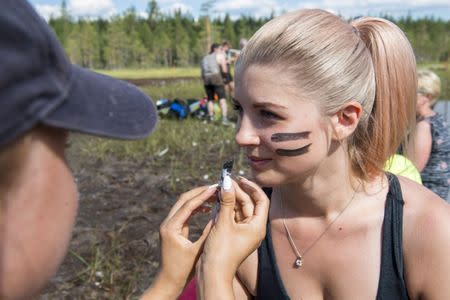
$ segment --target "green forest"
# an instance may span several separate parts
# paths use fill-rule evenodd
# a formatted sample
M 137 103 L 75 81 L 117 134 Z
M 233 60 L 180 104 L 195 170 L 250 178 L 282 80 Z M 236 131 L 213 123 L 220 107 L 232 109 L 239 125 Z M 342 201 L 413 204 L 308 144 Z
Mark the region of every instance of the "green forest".
M 138 68 L 161 67 L 181 67 L 197 65 L 202 57 L 206 53 L 211 42 L 230 41 L 234 48 L 238 48 L 240 38 L 249 38 L 263 24 L 274 17 L 258 18 L 243 16 L 233 21 L 228 14 L 220 18 L 210 18 L 211 2 L 206 2 L 202 5 L 200 17 L 196 19 L 192 15 L 184 14 L 180 11 L 169 14 L 162 13 L 156 0 L 149 1 L 147 7 L 148 17 L 144 18 L 139 15 L 133 6 L 123 13 L 107 19 L 89 19 L 75 18 L 68 13 L 65 0 L 61 4 L 61 12 L 59 17 L 51 17 L 48 22 L 54 30 L 72 62 L 87 68 L 104 69 Z M 431 62 L 450 62 L 450 21 L 446 21 L 432 17 L 419 19 L 415 19 L 409 16 L 398 19 L 393 19 L 388 16 L 382 16 L 395 22 L 407 35 L 415 51 L 418 62 L 422 63 Z

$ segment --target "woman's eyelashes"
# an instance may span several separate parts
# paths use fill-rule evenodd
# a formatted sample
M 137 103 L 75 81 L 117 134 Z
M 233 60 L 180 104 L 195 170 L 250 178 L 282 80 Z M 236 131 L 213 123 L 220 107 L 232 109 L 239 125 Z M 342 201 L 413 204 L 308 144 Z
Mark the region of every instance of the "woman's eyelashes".
M 276 120 L 282 120 L 282 117 L 281 117 L 275 113 L 267 110 L 261 109 L 259 112 L 262 117 L 267 119 Z
M 256 109 L 255 112 L 263 119 L 269 121 L 283 120 L 284 118 L 282 117 L 278 114 L 272 111 L 262 108 L 258 109 Z M 240 115 L 243 113 L 243 109 L 241 105 L 235 100 L 232 102 L 233 106 L 233 110 L 237 111 Z
M 242 113 L 242 106 L 238 103 L 234 101 L 232 102 L 233 106 L 233 110 L 234 110 L 240 113 L 241 111 Z

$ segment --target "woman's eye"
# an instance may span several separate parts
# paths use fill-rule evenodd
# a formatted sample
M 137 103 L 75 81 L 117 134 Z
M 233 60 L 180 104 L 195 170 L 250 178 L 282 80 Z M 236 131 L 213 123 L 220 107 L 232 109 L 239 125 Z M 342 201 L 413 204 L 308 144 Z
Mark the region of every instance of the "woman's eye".
M 281 119 L 281 117 L 274 113 L 266 110 L 261 110 L 260 113 L 262 117 L 270 119 L 277 119 L 277 120 Z
M 238 104 L 237 103 L 233 103 L 233 110 L 238 111 L 238 112 L 242 111 L 242 107 Z

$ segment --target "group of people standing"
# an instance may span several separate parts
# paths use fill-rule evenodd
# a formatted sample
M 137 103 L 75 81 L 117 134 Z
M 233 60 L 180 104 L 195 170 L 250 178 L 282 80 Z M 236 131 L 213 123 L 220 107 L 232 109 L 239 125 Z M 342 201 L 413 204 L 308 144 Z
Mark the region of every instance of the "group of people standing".
M 234 84 L 233 77 L 231 73 L 231 68 L 237 57 L 240 51 L 231 48 L 231 44 L 227 41 L 224 41 L 221 45 L 215 42 L 211 45 L 209 54 L 202 59 L 201 66 L 201 73 L 208 102 L 207 107 L 209 120 L 214 122 L 214 101 L 218 101 L 221 111 L 221 121 L 223 125 L 231 125 L 227 117 L 228 111 L 227 98 L 231 100 L 233 98 L 234 90 Z M 245 46 L 245 42 L 241 42 L 242 47 Z

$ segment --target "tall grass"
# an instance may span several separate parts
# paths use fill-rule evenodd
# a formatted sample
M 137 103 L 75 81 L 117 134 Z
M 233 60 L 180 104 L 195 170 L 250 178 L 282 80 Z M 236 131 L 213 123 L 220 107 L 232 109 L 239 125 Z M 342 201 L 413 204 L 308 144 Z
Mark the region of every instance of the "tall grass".
M 149 86 L 141 87 L 143 91 L 149 95 L 155 100 L 162 98 L 173 99 L 178 98 L 187 99 L 192 98 L 199 99 L 204 97 L 205 93 L 203 85 L 201 80 L 188 83 L 182 82 L 177 82 L 165 85 L 161 85 Z
M 189 188 L 193 185 L 206 184 L 217 180 L 220 167 L 225 160 L 232 159 L 236 160 L 236 170 L 242 174 L 246 173 L 242 155 L 234 143 L 234 128 L 208 123 L 197 119 L 175 120 L 161 119 L 153 134 L 147 138 L 139 141 L 118 141 L 82 136 L 77 136 L 79 150 L 87 155 L 99 158 L 105 158 L 112 155 L 120 159 L 146 159 L 157 169 L 166 171 L 168 175 L 168 184 L 174 189 Z

